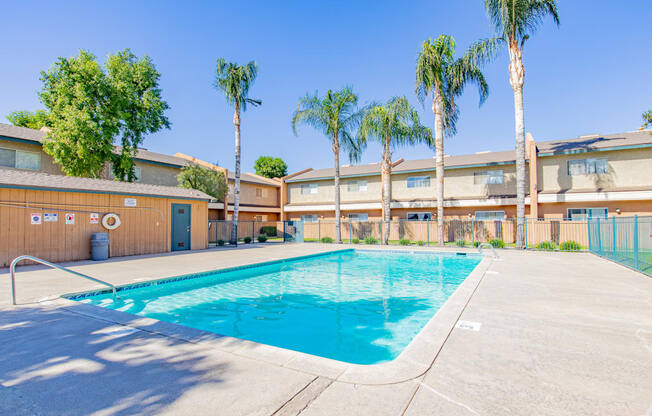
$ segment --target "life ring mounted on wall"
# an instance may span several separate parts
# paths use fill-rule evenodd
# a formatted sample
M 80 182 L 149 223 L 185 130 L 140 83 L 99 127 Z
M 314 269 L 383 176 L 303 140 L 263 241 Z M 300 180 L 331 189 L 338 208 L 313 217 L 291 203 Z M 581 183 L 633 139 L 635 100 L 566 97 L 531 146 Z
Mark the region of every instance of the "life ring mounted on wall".
M 105 229 L 109 230 L 113 230 L 117 228 L 122 224 L 118 215 L 113 213 L 108 213 L 103 216 L 102 221 L 102 225 Z M 113 220 L 112 222 L 111 224 L 111 220 Z

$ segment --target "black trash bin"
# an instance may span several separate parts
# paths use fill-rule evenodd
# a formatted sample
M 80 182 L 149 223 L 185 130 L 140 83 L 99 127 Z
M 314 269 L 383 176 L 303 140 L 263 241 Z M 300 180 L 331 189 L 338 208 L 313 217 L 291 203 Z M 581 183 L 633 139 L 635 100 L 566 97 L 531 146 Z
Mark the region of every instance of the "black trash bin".
M 93 233 L 91 237 L 91 258 L 96 261 L 108 259 L 109 255 L 109 237 L 108 233 Z

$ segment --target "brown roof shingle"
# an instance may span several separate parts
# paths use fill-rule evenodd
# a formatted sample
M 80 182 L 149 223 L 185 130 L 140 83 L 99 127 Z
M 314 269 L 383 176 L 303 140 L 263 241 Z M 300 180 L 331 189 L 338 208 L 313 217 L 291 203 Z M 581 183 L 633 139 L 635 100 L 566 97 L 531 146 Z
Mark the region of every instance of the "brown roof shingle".
M 125 182 L 110 180 L 76 177 L 5 168 L 0 168 L 0 187 L 17 187 L 34 189 L 76 191 L 88 192 L 151 196 L 187 199 L 212 200 L 212 197 L 200 191 L 184 188 Z

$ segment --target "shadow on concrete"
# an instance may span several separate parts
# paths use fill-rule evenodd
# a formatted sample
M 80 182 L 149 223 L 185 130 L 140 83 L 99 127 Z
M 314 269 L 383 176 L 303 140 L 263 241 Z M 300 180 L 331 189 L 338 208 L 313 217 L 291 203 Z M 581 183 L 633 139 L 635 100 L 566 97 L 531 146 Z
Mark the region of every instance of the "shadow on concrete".
M 209 356 L 210 350 L 198 348 L 184 341 L 155 335 L 112 323 L 86 318 L 69 312 L 39 308 L 13 308 L 0 311 L 0 413 L 10 415 L 54 414 L 58 415 L 81 414 L 107 414 L 116 415 L 155 414 L 172 403 L 194 386 L 220 383 L 227 366 L 217 358 Z

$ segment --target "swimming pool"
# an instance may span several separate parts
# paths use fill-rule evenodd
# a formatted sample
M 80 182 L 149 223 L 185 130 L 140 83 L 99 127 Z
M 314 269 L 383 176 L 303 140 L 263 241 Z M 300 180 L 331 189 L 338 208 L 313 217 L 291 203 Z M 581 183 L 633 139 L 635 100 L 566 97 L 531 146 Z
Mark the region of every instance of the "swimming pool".
M 478 264 L 482 258 L 476 255 L 461 256 L 447 253 L 358 250 L 351 249 L 311 256 L 212 272 L 121 288 L 117 302 L 113 300 L 110 293 L 71 296 L 71 298 L 103 307 L 248 340 L 356 364 L 377 364 L 395 359 Z

